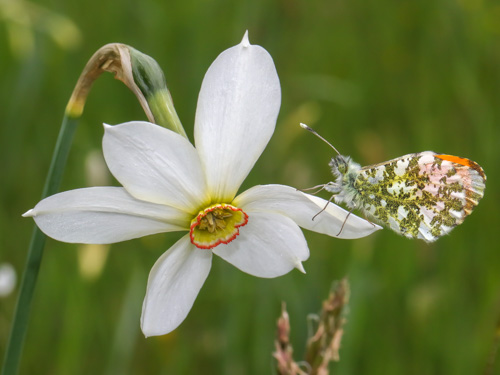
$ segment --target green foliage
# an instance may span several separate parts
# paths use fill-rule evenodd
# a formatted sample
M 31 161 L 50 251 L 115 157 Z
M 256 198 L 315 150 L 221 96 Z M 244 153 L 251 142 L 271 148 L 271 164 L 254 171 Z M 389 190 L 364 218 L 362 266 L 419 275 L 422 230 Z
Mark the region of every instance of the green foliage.
M 256 184 L 279 183 L 305 188 L 328 181 L 332 150 L 298 126 L 300 121 L 312 126 L 342 152 L 365 166 L 409 153 L 430 150 L 462 156 L 479 162 L 488 176 L 485 196 L 473 214 L 450 235 L 430 245 L 405 239 L 386 229 L 362 240 L 347 241 L 306 233 L 311 252 L 304 276 L 297 272 L 269 281 L 248 276 L 217 258 L 208 279 L 184 324 L 168 336 L 144 339 L 138 325 L 148 272 L 158 257 L 178 238 L 178 234 L 158 235 L 111 246 L 101 272 L 92 277 L 81 272 L 83 248 L 47 240 L 20 374 L 272 374 L 275 326 L 284 300 L 291 318 L 295 352 L 298 359 L 307 336 L 306 314 L 317 312 L 333 281 L 348 276 L 351 296 L 339 362 L 334 365 L 334 374 L 482 374 L 490 358 L 500 312 L 500 254 L 497 237 L 500 201 L 498 170 L 500 163 L 500 22 L 500 7 L 496 1 L 448 0 L 399 1 L 258 1 L 250 2 L 204 1 L 163 2 L 151 0 L 119 3 L 96 1 L 42 1 L 44 8 L 19 13 L 32 18 L 31 26 L 20 33 L 15 21 L 0 10 L 0 155 L 1 161 L 0 262 L 9 262 L 22 272 L 33 222 L 20 216 L 39 200 L 65 106 L 82 68 L 96 49 L 109 42 L 123 42 L 155 58 L 162 67 L 178 113 L 191 141 L 197 97 L 205 71 L 219 53 L 239 42 L 247 28 L 251 43 L 264 46 L 273 56 L 282 85 L 282 107 L 275 135 L 242 188 Z M 91 185 L 85 171 L 85 158 L 101 145 L 102 124 L 146 119 L 133 94 L 109 75 L 96 81 L 77 132 L 61 191 Z M 15 303 L 15 294 L 2 299 L 0 306 L 0 352 L 2 358 Z M 67 31 L 47 9 L 74 22 L 82 34 L 62 44 L 52 37 Z M 500 358 L 493 373 L 500 374 Z

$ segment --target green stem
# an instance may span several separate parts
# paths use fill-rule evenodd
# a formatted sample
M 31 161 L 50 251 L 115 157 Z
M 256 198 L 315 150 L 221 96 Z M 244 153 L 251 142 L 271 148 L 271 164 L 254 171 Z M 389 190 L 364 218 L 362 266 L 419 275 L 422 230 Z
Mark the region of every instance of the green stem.
M 13 375 L 17 374 L 27 329 L 32 302 L 38 273 L 42 259 L 46 236 L 35 226 L 32 236 L 15 312 L 1 374 L 4 375 Z M 68 154 L 71 147 L 73 137 L 78 121 L 79 117 L 72 117 L 67 113 L 65 113 L 47 177 L 42 195 L 42 199 L 57 192 L 60 185 Z

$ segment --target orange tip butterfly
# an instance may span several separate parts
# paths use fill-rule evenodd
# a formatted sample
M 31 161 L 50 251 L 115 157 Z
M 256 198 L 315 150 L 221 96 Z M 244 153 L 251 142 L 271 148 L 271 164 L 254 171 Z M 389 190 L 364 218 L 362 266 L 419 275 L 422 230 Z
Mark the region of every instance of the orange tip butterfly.
M 448 233 L 455 227 L 463 222 L 478 204 L 484 194 L 486 177 L 482 168 L 475 162 L 465 158 L 428 151 L 402 156 L 382 163 L 362 167 L 348 156 L 343 156 L 327 141 L 311 128 L 304 124 L 299 124 L 305 129 L 313 133 L 334 149 L 337 155 L 328 163 L 336 180 L 319 186 L 331 193 L 336 203 L 344 203 L 350 210 L 357 209 L 398 233 L 409 238 L 416 238 L 431 242 Z

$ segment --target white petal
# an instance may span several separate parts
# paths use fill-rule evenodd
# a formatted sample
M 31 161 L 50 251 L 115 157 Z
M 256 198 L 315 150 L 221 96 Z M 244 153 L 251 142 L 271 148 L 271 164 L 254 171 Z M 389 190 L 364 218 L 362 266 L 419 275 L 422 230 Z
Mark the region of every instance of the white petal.
M 220 245 L 214 248 L 213 252 L 246 273 L 259 277 L 270 278 L 284 275 L 296 267 L 303 272 L 302 262 L 309 258 L 309 249 L 300 228 L 288 217 L 274 213 L 253 212 L 249 215 L 248 224 L 240 228 L 240 235 L 227 245 Z
M 43 232 L 49 236 L 60 241 L 75 243 L 104 244 L 117 242 L 145 236 L 150 234 L 189 229 L 189 215 L 182 211 L 171 207 L 146 202 L 135 199 L 122 188 L 118 187 L 93 187 L 68 191 L 51 196 L 38 203 L 35 208 L 27 212 L 24 216 L 33 216 L 36 223 Z
M 266 50 L 259 46 L 250 45 L 246 33 L 243 41 L 238 45 L 222 52 L 212 64 L 206 74 L 200 91 L 197 108 L 194 133 L 196 146 L 206 173 L 208 186 L 213 197 L 218 201 L 232 200 L 241 184 L 266 146 L 274 131 L 281 100 L 281 94 L 278 76 L 272 59 Z
M 164 204 L 182 209 L 195 214 L 197 209 L 208 201 L 205 181 L 198 155 L 191 143 L 184 137 L 172 131 L 147 122 L 130 122 L 114 126 L 105 125 L 105 134 L 103 140 L 103 150 L 107 165 L 114 176 L 127 190 L 130 194 L 139 199 L 155 203 Z
M 184 236 L 157 260 L 150 273 L 148 281 L 147 291 L 143 305 L 141 321 L 141 328 L 146 337 L 166 334 L 178 327 L 188 314 L 199 292 L 209 273 L 211 266 L 212 251 L 199 249 L 190 243 L 189 236 Z
M 335 237 L 346 239 L 352 239 L 366 236 L 382 228 L 379 226 L 371 223 L 351 213 L 347 219 L 348 212 L 331 201 L 325 210 L 312 220 L 313 217 L 325 207 L 327 201 L 323 199 L 307 194 L 301 192 L 291 187 L 282 185 L 262 185 L 253 187 L 235 198 L 233 205 L 241 208 L 247 213 L 255 211 L 267 211 L 276 212 L 287 216 L 293 219 L 297 224 L 303 228 Z

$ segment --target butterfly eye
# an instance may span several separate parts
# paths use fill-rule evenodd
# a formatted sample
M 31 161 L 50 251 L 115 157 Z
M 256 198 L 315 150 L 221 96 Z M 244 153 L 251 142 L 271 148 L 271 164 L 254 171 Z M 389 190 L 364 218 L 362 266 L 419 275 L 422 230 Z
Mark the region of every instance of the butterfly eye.
M 348 170 L 348 165 L 347 161 L 343 157 L 339 155 L 333 159 L 337 170 L 340 173 L 345 175 Z

